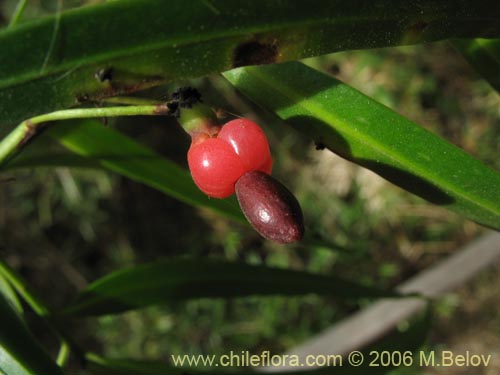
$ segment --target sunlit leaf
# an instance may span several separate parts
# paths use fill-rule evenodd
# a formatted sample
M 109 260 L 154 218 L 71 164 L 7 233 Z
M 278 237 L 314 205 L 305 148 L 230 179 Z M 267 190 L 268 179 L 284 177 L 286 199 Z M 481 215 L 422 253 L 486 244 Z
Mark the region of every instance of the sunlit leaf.
M 230 71 L 224 74 L 239 90 L 261 106 L 275 113 L 293 127 L 320 145 L 326 147 L 344 157 L 370 169 L 399 186 L 434 203 L 448 208 L 484 225 L 500 230 L 500 173 L 494 171 L 457 147 L 442 139 L 342 82 L 297 62 L 282 64 L 241 68 Z

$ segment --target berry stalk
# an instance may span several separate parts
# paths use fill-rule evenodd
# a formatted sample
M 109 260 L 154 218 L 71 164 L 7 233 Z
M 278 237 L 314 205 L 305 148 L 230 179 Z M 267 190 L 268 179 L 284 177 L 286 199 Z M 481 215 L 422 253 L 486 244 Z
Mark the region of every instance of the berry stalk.
M 112 107 L 96 108 L 83 108 L 63 110 L 37 116 L 29 119 L 22 122 L 16 127 L 4 138 L 0 141 L 0 167 L 23 148 L 39 131 L 42 125 L 48 122 L 81 118 L 95 118 L 125 116 L 163 115 L 170 114 L 170 110 L 168 104 Z
M 204 134 L 209 136 L 204 138 L 216 136 L 220 128 L 218 124 L 217 118 L 212 108 L 202 102 L 201 95 L 195 88 L 189 87 L 181 87 L 172 94 L 172 100 L 169 105 L 172 114 L 177 117 L 179 123 L 186 132 L 195 140 Z

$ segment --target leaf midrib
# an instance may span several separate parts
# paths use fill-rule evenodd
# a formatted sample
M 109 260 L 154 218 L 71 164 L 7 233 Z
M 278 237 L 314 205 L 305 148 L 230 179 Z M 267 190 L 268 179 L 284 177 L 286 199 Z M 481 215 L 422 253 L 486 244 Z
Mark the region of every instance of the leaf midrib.
M 441 187 L 447 187 L 449 191 L 460 197 L 464 200 L 475 205 L 479 206 L 486 211 L 491 213 L 495 216 L 499 216 L 500 212 L 496 211 L 495 207 L 490 207 L 490 202 L 477 197 L 471 197 L 466 190 L 459 189 L 456 184 L 448 184 L 445 180 L 441 179 L 439 174 L 427 173 L 427 170 L 419 168 L 418 164 L 414 164 L 411 159 L 406 158 L 402 154 L 393 152 L 375 139 L 365 135 L 365 133 L 356 131 L 342 120 L 324 109 L 308 99 L 304 100 L 301 95 L 293 90 L 288 86 L 284 86 L 281 82 L 274 80 L 271 75 L 267 81 L 265 73 L 259 73 L 254 70 L 245 72 L 254 76 L 260 80 L 261 84 L 271 87 L 286 97 L 296 102 L 310 113 L 323 120 L 327 123 L 331 123 L 332 117 L 338 126 L 343 128 L 344 132 L 358 139 L 363 144 L 373 149 L 388 158 L 403 165 L 407 165 L 411 167 L 413 172 L 429 181 L 439 181 Z M 272 80 L 274 85 L 269 85 Z
M 34 68 L 29 72 L 19 75 L 14 78 L 0 80 L 0 89 L 11 86 L 16 85 L 69 70 L 75 69 L 104 61 L 130 57 L 142 53 L 147 53 L 158 49 L 170 47 L 175 48 L 185 47 L 194 44 L 240 37 L 251 36 L 258 33 L 282 32 L 287 30 L 314 26 L 319 27 L 326 24 L 347 24 L 355 22 L 369 21 L 376 23 L 391 21 L 397 22 L 401 19 L 397 17 L 386 17 L 379 15 L 375 19 L 372 13 L 370 16 L 354 16 L 339 18 L 324 16 L 326 17 L 313 18 L 291 22 L 284 22 L 252 26 L 244 28 L 234 28 L 206 33 L 192 33 L 185 37 L 181 37 L 148 43 L 147 45 L 137 45 L 133 47 L 115 49 L 108 53 L 99 53 L 74 59 L 67 63 L 57 65 L 57 68 L 47 69 L 43 75 L 40 74 L 40 70 Z
M 81 293 L 80 298 L 84 298 L 83 301 L 75 300 L 73 304 L 65 311 L 70 314 L 78 314 L 82 310 L 105 301 L 110 297 L 119 298 L 123 296 L 140 293 L 149 288 L 152 283 L 145 282 L 139 283 L 134 283 L 132 287 L 128 287 L 127 290 L 114 288 L 120 280 L 123 275 L 116 275 L 116 276 L 98 280 Z M 316 279 L 308 281 L 311 285 L 311 293 L 319 294 L 338 293 L 347 288 L 355 289 L 358 294 L 366 293 L 367 296 L 376 297 L 380 295 L 385 295 L 390 292 L 375 289 L 335 277 L 329 277 L 322 275 L 304 273 L 298 276 Z M 160 283 L 154 286 L 153 289 L 168 286 L 172 286 L 171 290 L 175 290 L 176 286 L 184 286 L 186 281 L 198 283 L 229 282 L 231 278 L 194 279 L 187 279 L 182 275 L 169 275 L 169 277 L 162 278 Z M 260 286 L 265 285 L 272 281 L 274 286 L 281 285 L 286 286 L 293 282 L 293 274 L 283 274 L 284 278 L 276 278 L 275 275 L 266 275 L 267 278 L 255 280 L 249 275 L 242 279 L 235 273 L 233 282 L 248 284 L 255 283 Z M 287 292 L 274 292 L 268 293 L 261 291 L 251 292 L 250 294 L 260 295 L 277 294 L 286 295 L 290 293 L 293 295 L 297 293 L 292 288 Z M 98 294 L 99 291 L 104 292 L 101 286 L 111 282 L 110 288 L 106 288 L 109 294 L 105 293 Z M 327 291 L 322 292 L 323 288 L 318 287 L 320 284 L 324 286 L 328 285 Z M 277 270 L 271 268 L 268 270 Z M 137 278 L 138 275 L 132 275 Z

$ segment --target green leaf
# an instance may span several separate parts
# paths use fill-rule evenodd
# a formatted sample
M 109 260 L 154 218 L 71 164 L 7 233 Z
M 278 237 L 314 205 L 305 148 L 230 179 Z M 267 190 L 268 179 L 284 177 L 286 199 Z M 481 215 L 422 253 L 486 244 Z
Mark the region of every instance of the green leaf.
M 78 295 L 73 303 L 66 307 L 64 313 L 75 315 L 95 315 L 108 314 L 165 302 L 169 300 L 180 300 L 207 297 L 233 297 L 253 295 L 298 295 L 310 293 L 325 294 L 345 299 L 357 299 L 369 297 L 397 296 L 397 294 L 368 287 L 335 277 L 330 277 L 303 272 L 219 261 L 198 259 L 185 259 L 179 258 L 160 261 L 114 272 L 94 282 Z
M 87 356 L 89 368 L 96 374 L 117 375 L 134 375 L 138 374 L 145 375 L 182 375 L 183 369 L 176 368 L 163 363 L 157 362 L 142 361 L 127 359 L 104 358 L 91 354 Z
M 2 170 L 10 170 L 26 168 L 51 167 L 57 167 L 59 166 L 81 168 L 102 168 L 101 165 L 89 158 L 78 155 L 62 146 L 45 132 L 42 132 L 24 147 L 21 152 L 15 155 L 4 164 L 2 166 Z M 57 121 L 52 125 L 57 127 Z
M 198 367 L 194 366 L 176 367 L 168 364 L 157 362 L 132 360 L 128 359 L 117 359 L 101 358 L 93 356 L 89 358 L 89 366 L 96 374 L 109 375 L 135 375 L 139 374 L 144 375 L 234 375 L 255 375 L 257 372 L 250 370 L 233 369 L 214 365 L 213 368 L 217 367 L 217 370 L 209 370 L 210 367 Z M 299 372 L 290 371 L 280 372 L 281 375 L 326 375 L 331 373 L 331 369 L 322 369 L 318 370 Z M 200 364 L 202 356 L 192 355 L 190 357 L 195 359 L 200 358 Z M 210 355 L 204 355 L 203 358 L 209 360 L 213 357 Z M 219 356 L 213 356 L 214 359 L 217 360 Z M 179 355 L 181 358 L 183 355 Z
M 52 360 L 28 330 L 24 323 L 19 317 L 5 298 L 0 293 L 0 322 L 1 326 L 0 333 L 0 371 L 8 375 L 53 375 L 62 374 L 61 370 Z
M 3 275 L 0 271 L 0 294 L 4 296 L 4 298 L 8 301 L 18 314 L 22 314 L 23 312 L 23 308 L 21 303 L 16 293 L 9 282 Z
M 128 359 L 89 358 L 89 366 L 96 374 L 109 375 L 195 375 L 254 375 L 259 373 L 251 370 L 242 370 L 239 368 L 223 367 L 215 365 L 220 357 L 208 355 L 185 355 L 196 360 L 199 358 L 202 364 L 202 358 L 205 360 L 214 358 L 214 365 L 209 367 L 186 366 L 182 367 L 175 367 L 168 364 L 157 362 L 132 360 Z M 301 367 L 302 371 L 280 371 L 279 374 L 284 375 L 330 375 L 332 372 L 331 368 L 322 368 L 308 371 L 306 367 Z M 345 368 L 340 368 L 334 373 L 340 375 L 362 375 L 366 374 L 366 367 L 364 370 L 352 369 L 347 367 Z M 376 372 L 376 374 L 381 375 L 389 370 L 385 369 L 381 372 Z M 208 370 L 213 367 L 218 370 Z M 301 362 L 304 363 L 304 358 Z
M 463 55 L 482 77 L 486 79 L 495 90 L 500 93 L 500 39 L 481 39 L 467 40 L 463 39 L 461 40 L 454 40 L 453 44 Z
M 267 66 L 241 68 L 225 73 L 225 77 L 253 101 L 273 112 L 303 134 L 342 156 L 372 170 L 393 183 L 433 203 L 444 206 L 484 225 L 500 230 L 500 174 L 482 164 L 465 152 L 368 97 L 344 83 L 299 63 L 294 62 Z
M 91 166 L 99 165 L 121 174 L 133 180 L 146 184 L 188 204 L 210 208 L 230 218 L 243 223 L 246 222 L 234 198 L 222 200 L 216 199 L 210 199 L 195 186 L 189 172 L 151 150 L 128 137 L 94 120 L 83 120 L 59 123 L 50 127 L 46 133 L 67 148 L 75 153 L 88 159 Z M 63 157 L 59 162 L 84 165 L 81 159 L 76 158 L 67 160 Z
M 71 10 L 56 15 L 25 23 L 0 31 L 0 104 L 0 124 L 17 122 L 35 115 L 77 105 L 85 101 L 139 90 L 173 80 L 200 76 L 238 66 L 296 59 L 342 50 L 380 47 L 425 42 L 453 38 L 500 37 L 499 9 L 494 2 L 468 2 L 423 0 L 418 2 L 401 2 L 397 0 L 345 2 L 332 1 L 292 2 L 277 0 L 256 0 L 249 2 L 226 0 L 187 1 L 183 0 L 120 0 Z
M 4 166 L 2 166 L 2 170 L 11 170 L 24 168 L 47 167 L 63 167 L 86 168 L 101 168 L 101 165 L 97 162 L 91 159 L 87 158 L 68 152 L 43 152 L 31 154 L 26 153 L 24 151 L 10 161 Z
M 135 375 L 139 374 L 144 375 L 185 375 L 187 368 L 177 367 L 161 362 L 143 361 L 127 359 L 117 359 L 103 358 L 92 354 L 88 354 L 87 358 L 89 362 L 89 368 L 97 374 L 110 375 Z M 209 371 L 205 368 L 201 371 L 197 370 L 196 367 L 189 367 L 189 375 L 216 375 L 220 374 L 225 375 L 244 375 L 255 374 L 255 372 L 247 371 Z
M 159 362 L 152 362 L 124 359 L 117 359 L 103 358 L 90 353 L 87 356 L 90 368 L 98 374 L 115 375 L 171 375 L 191 374 L 210 375 L 215 374 L 238 375 L 248 375 L 257 373 L 251 370 L 243 371 L 229 367 L 218 366 L 227 362 L 219 362 L 222 356 L 216 355 L 192 355 L 186 354 L 170 355 L 170 364 Z M 380 354 L 384 351 L 404 353 L 411 352 L 413 364 L 417 364 L 419 359 L 419 349 L 424 344 L 430 328 L 431 318 L 431 309 L 427 308 L 425 312 L 411 321 L 406 329 L 394 332 L 384 337 L 361 351 L 365 361 L 358 367 L 350 366 L 348 359 L 344 356 L 341 362 L 337 360 L 337 365 L 334 373 L 338 375 L 364 375 L 368 373 L 372 375 L 380 375 L 389 373 L 395 368 L 391 364 L 387 366 L 381 366 L 378 360 L 379 367 L 371 365 L 375 357 L 374 351 Z M 300 371 L 279 371 L 283 375 L 327 375 L 332 374 L 332 367 L 326 367 L 308 370 L 306 366 L 299 366 Z M 306 364 L 306 358 L 297 355 L 298 362 L 292 354 L 286 358 L 291 363 Z M 198 362 L 199 366 L 187 366 L 189 360 Z M 281 356 L 280 361 L 286 357 L 277 353 L 268 353 L 272 356 Z M 321 361 L 325 359 L 325 355 L 319 354 L 316 358 Z M 260 353 L 250 353 L 261 357 Z M 176 360 L 179 367 L 174 367 Z M 217 371 L 209 370 L 217 367 Z M 183 360 L 184 366 L 179 365 Z

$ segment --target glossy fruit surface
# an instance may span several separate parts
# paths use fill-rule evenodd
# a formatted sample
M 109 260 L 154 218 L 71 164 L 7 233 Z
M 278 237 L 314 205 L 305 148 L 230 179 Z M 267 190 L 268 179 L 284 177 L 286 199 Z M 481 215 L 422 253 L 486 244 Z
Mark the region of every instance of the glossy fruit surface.
M 238 156 L 233 149 L 228 143 L 216 138 L 209 138 L 204 141 L 193 145 L 188 152 L 188 162 L 194 182 L 206 195 L 216 198 L 226 198 L 234 193 L 234 186 L 236 182 L 245 171 L 243 164 Z
M 270 176 L 260 171 L 252 171 L 246 173 L 240 177 L 236 183 L 236 192 L 237 198 L 244 215 L 257 232 L 267 239 L 280 243 L 290 243 L 298 241 L 302 239 L 304 232 L 303 216 L 302 211 L 298 202 L 291 192 L 282 184 Z
M 238 119 L 226 123 L 215 136 L 201 130 L 192 132 L 192 143 L 188 153 L 188 162 L 192 177 L 197 186 L 208 196 L 218 198 L 226 198 L 234 193 L 236 181 L 246 172 L 257 170 L 270 174 L 272 167 L 272 159 L 267 139 L 263 131 L 257 124 L 245 119 Z
M 241 118 L 230 121 L 224 125 L 218 135 L 218 139 L 224 140 L 231 145 L 240 158 L 247 171 L 255 170 L 259 170 L 265 173 L 270 174 L 272 167 L 272 160 L 267 137 L 261 128 L 255 123 L 246 119 Z

